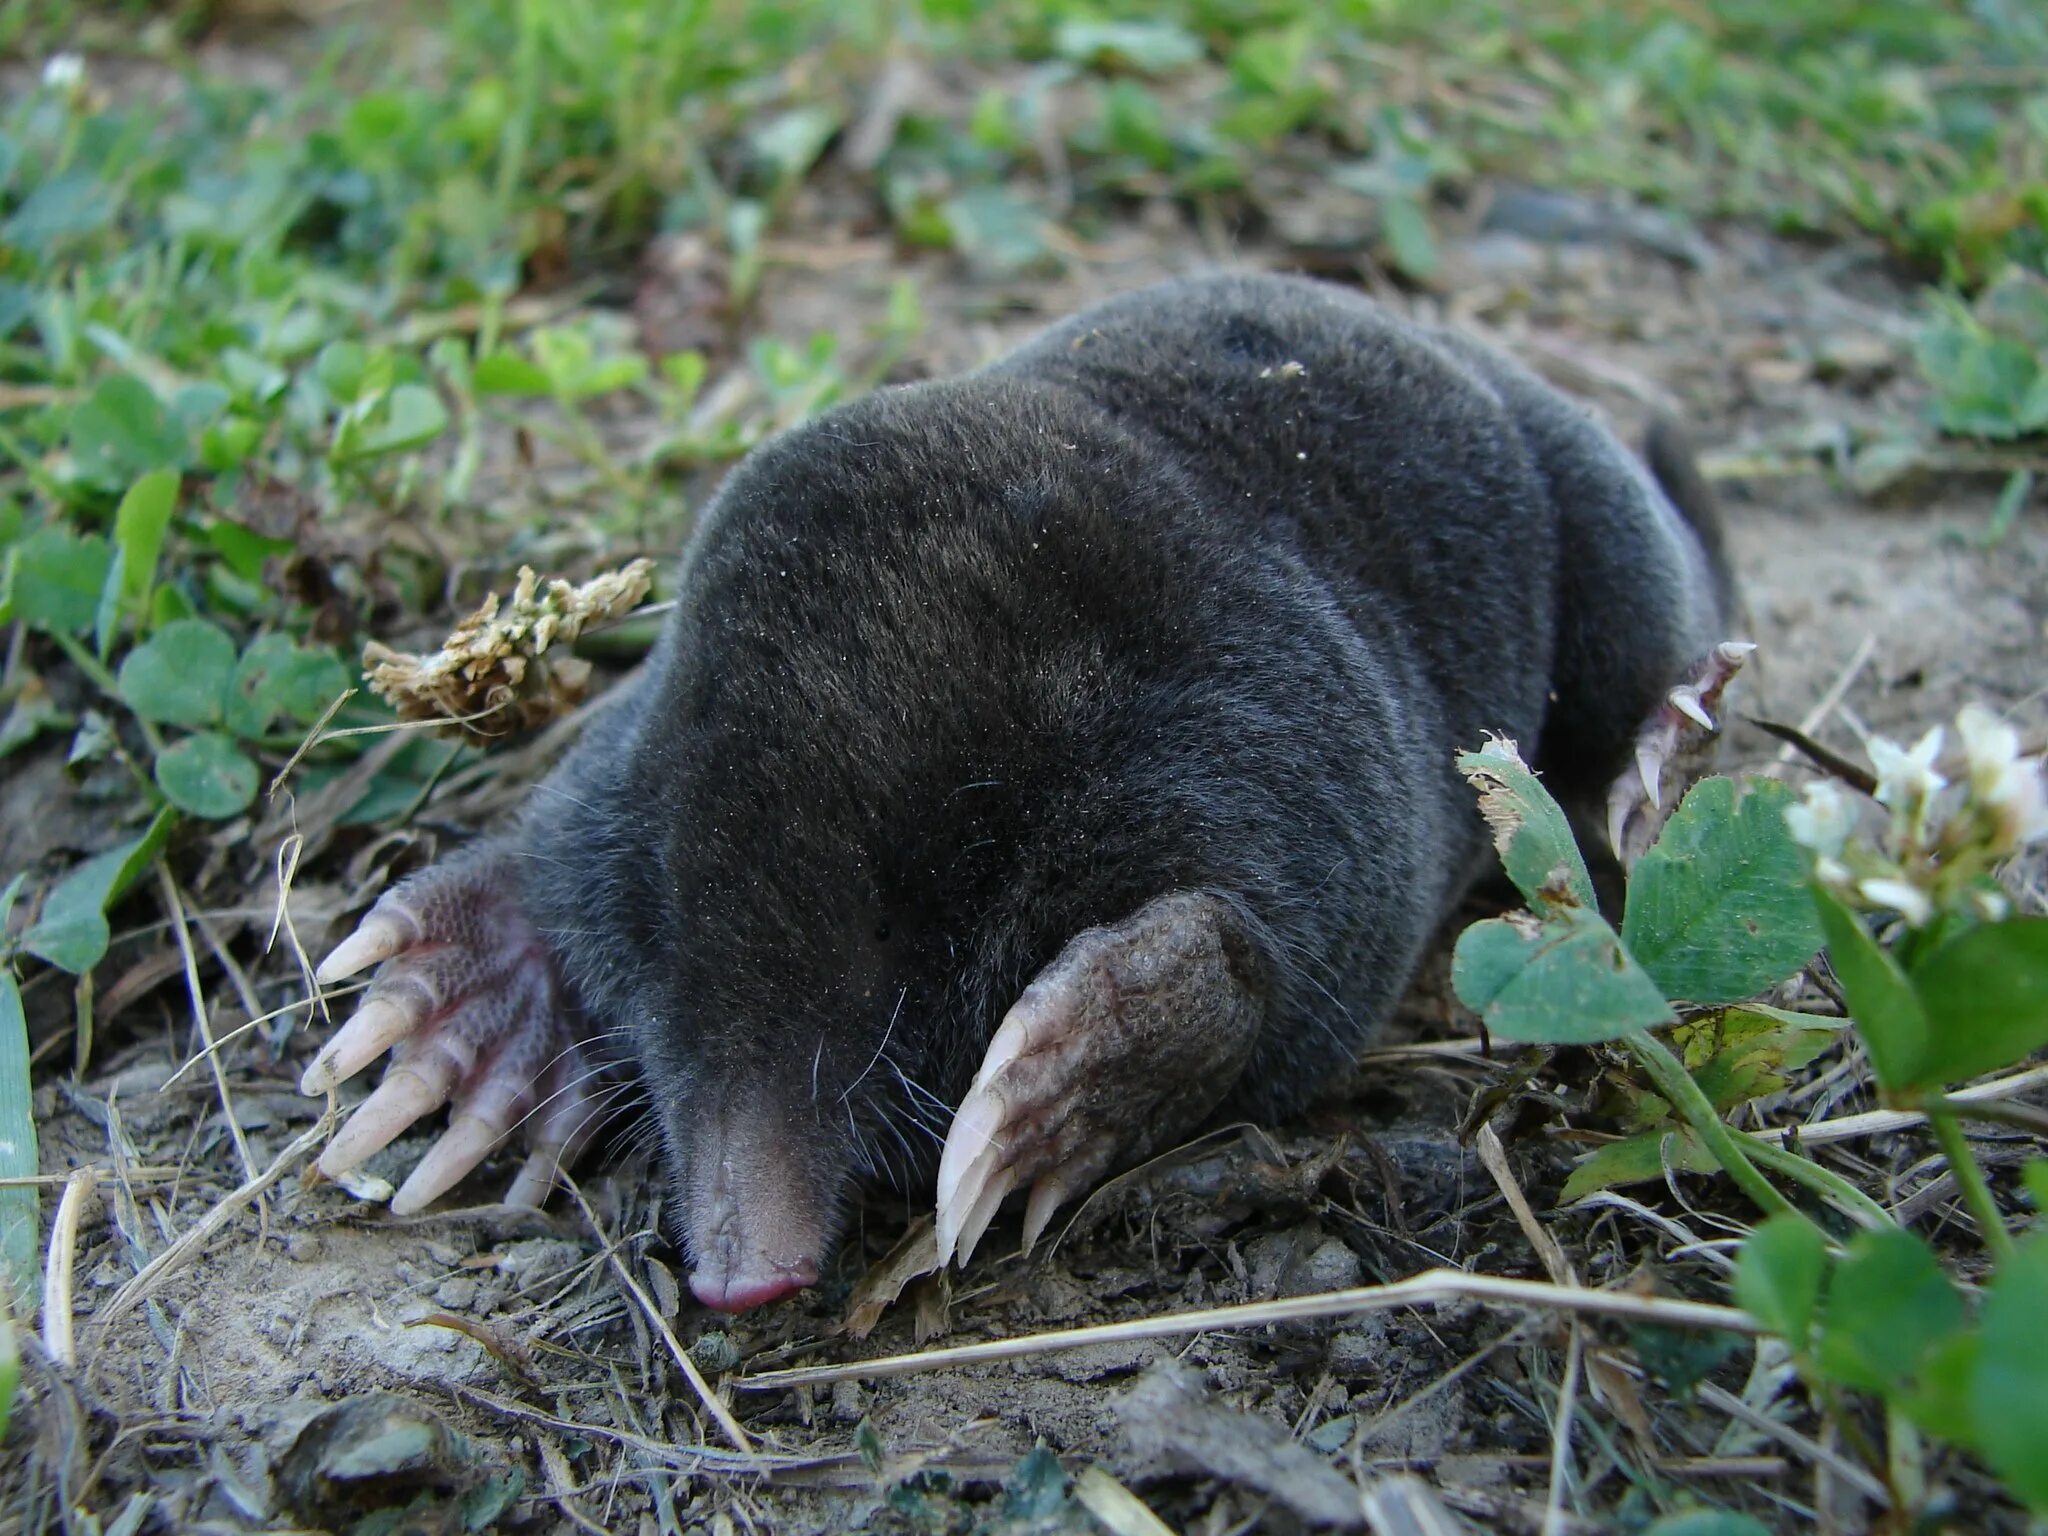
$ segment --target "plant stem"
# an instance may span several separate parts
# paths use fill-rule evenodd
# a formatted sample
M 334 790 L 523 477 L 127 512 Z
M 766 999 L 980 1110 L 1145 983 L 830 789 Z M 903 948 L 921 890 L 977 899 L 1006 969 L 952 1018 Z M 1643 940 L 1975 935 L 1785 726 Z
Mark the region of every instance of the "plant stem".
M 1929 1122 L 1959 1185 L 1963 1200 L 1980 1230 L 1981 1238 L 1996 1264 L 2002 1267 L 2014 1254 L 2014 1243 L 1983 1172 L 1970 1149 L 1958 1117 L 1930 1101 L 1925 1107 Z
M 1637 1031 L 1623 1038 L 1623 1044 L 1635 1055 L 1659 1091 L 1700 1138 L 1727 1174 L 1768 1214 L 1796 1213 L 1796 1208 L 1769 1182 L 1750 1160 L 1749 1154 L 1723 1121 L 1681 1060 L 1662 1042 L 1646 1032 Z
M 116 675 L 74 638 L 60 630 L 53 629 L 48 633 L 72 662 L 107 698 L 128 710 L 153 754 L 162 754 L 165 742 L 153 723 L 133 711 L 121 695 Z
M 1840 1175 L 1809 1158 L 1763 1138 L 1750 1138 L 1746 1150 L 1760 1165 L 1814 1192 L 1866 1227 L 1879 1229 L 1896 1226 L 1896 1221 L 1879 1203 Z

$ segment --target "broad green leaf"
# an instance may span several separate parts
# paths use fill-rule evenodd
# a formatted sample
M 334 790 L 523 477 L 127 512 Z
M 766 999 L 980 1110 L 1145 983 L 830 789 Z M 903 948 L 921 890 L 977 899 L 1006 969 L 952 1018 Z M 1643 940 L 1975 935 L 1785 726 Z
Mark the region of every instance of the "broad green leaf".
M 369 350 L 360 343 L 347 340 L 334 340 L 322 347 L 313 366 L 314 376 L 335 400 L 345 405 L 355 402 L 365 389 L 371 362 Z
M 2015 1494 L 2037 1514 L 2048 1514 L 2048 1326 L 2048 1233 L 2037 1233 L 2020 1242 L 2014 1255 L 2000 1266 L 1989 1288 L 1982 1316 L 1981 1348 L 1970 1389 L 1978 1449 Z
M 1754 995 L 1800 970 L 1821 946 L 1821 931 L 1807 889 L 1806 858 L 1787 828 L 1783 812 L 1793 798 L 1788 787 L 1760 779 L 1741 785 L 1724 776 L 1696 783 L 1667 823 L 1655 845 L 1642 856 L 1630 878 L 1622 936 L 1631 953 L 1670 997 L 1702 1003 L 1734 1002 Z
M 235 645 L 226 631 L 208 621 L 184 618 L 163 625 L 124 659 L 117 678 L 120 696 L 138 716 L 151 721 L 197 728 L 219 723 L 236 663 Z
M 1601 1147 L 1576 1165 L 1559 1197 L 1561 1203 L 1570 1203 L 1599 1190 L 1662 1179 L 1667 1168 L 1698 1173 L 1713 1173 L 1720 1165 L 1689 1128 L 1667 1126 L 1633 1135 Z
M 1590 912 L 1598 908 L 1591 881 L 1564 812 L 1520 756 L 1514 742 L 1496 738 L 1480 751 L 1459 754 L 1455 764 L 1479 795 L 1479 807 L 1488 824 L 1506 873 L 1535 911 L 1544 915 L 1561 904 L 1573 904 Z
M 397 384 L 363 416 L 345 418 L 336 435 L 330 456 L 338 463 L 353 462 L 419 448 L 437 438 L 448 425 L 448 412 L 433 389 L 417 383 Z
M 264 735 L 280 716 L 302 725 L 314 722 L 348 683 L 347 671 L 331 651 L 317 647 L 301 647 L 285 634 L 271 633 L 253 639 L 236 665 L 227 696 L 225 724 L 231 734 L 244 738 Z
M 122 896 L 166 842 L 175 822 L 175 812 L 161 810 L 140 836 L 86 859 L 59 879 L 45 899 L 36 923 L 21 936 L 21 948 L 74 975 L 89 969 L 104 955 L 111 934 L 104 913 Z
M 0 1179 L 30 1179 L 39 1172 L 36 1132 L 31 1105 L 30 1057 L 25 1012 L 15 979 L 9 968 L 0 965 Z M 22 1318 L 32 1314 L 38 1278 L 37 1258 L 40 1227 L 36 1185 L 0 1186 L 0 1264 L 4 1266 L 14 1305 L 4 1310 Z M 6 1358 L 13 1350 L 12 1336 L 0 1342 L 0 1421 L 12 1396 L 15 1361 Z
M 1928 1043 L 1915 1075 L 1923 1085 L 1944 1085 L 2013 1065 L 2048 1044 L 2048 917 L 2020 917 L 1971 929 L 1919 960 L 1908 974 L 1928 1021 Z
M 778 180 L 788 184 L 806 175 L 842 123 L 838 111 L 816 104 L 796 107 L 778 114 L 748 132 L 747 143 L 752 152 L 773 167 Z
M 95 622 L 111 559 L 110 545 L 98 534 L 79 534 L 53 524 L 36 530 L 19 544 L 13 564 L 8 606 L 11 616 L 33 627 L 74 636 L 88 630 Z
M 231 739 L 213 731 L 190 736 L 168 747 L 155 761 L 155 781 L 174 805 L 191 814 L 208 819 L 224 819 L 240 812 L 253 801 L 259 784 L 259 772 L 255 764 L 237 748 Z
M 80 472 L 97 485 L 120 486 L 157 470 L 184 468 L 191 450 L 186 434 L 156 395 L 139 380 L 125 374 L 108 377 L 74 410 L 70 425 L 70 445 Z
M 1809 889 L 1821 921 L 1831 961 L 1881 1086 L 1888 1092 L 1898 1092 L 1918 1082 L 1929 1039 L 1929 1024 L 1919 997 L 1890 954 L 1875 942 L 1859 917 L 1816 883 Z
M 291 541 L 267 536 L 225 519 L 217 519 L 206 526 L 202 536 L 206 543 L 225 560 L 231 570 L 245 581 L 261 583 L 268 559 L 290 555 L 295 547 Z
M 551 393 L 551 381 L 546 370 L 516 353 L 500 350 L 480 358 L 475 365 L 472 382 L 477 395 L 544 397 Z
M 1004 1515 L 1011 1521 L 1032 1523 L 1056 1520 L 1065 1508 L 1068 1496 L 1068 1478 L 1057 1455 L 1041 1441 L 1019 1461 L 1004 1484 L 1001 1505 Z
M 1381 234 L 1393 265 L 1406 276 L 1424 281 L 1433 276 L 1441 263 L 1425 207 L 1419 200 L 1411 197 L 1388 197 L 1380 203 Z
M 1699 1086 L 1718 1110 L 1724 1112 L 1785 1087 L 1788 1073 L 1806 1065 L 1837 1040 L 1847 1027 L 1846 1020 L 1809 1019 L 1782 1011 L 1730 1006 L 1672 1030 L 1672 1043 Z
M 1473 924 L 1459 938 L 1454 955 L 1453 986 L 1460 1000 L 1483 1017 L 1489 1029 L 1501 1039 L 1553 1044 L 1602 1042 L 1672 1021 L 1674 1013 L 1648 976 L 1633 962 L 1611 928 L 1597 913 L 1576 907 L 1565 907 L 1541 922 L 1525 913 Z
M 174 470 L 162 469 L 141 477 L 128 490 L 116 510 L 114 542 L 123 555 L 122 598 L 130 613 L 146 613 L 148 595 L 154 583 L 159 557 L 178 496 L 179 478 Z
M 1053 46 L 1059 56 L 1075 64 L 1098 69 L 1126 69 L 1152 75 L 1165 74 L 1199 62 L 1205 52 L 1199 38 L 1172 22 L 1163 20 L 1096 21 L 1075 17 L 1061 21 L 1054 33 Z
M 1828 1265 L 1824 1238 L 1811 1222 L 1795 1214 L 1775 1215 L 1753 1231 L 1742 1246 L 1732 1287 L 1737 1302 L 1753 1317 L 1786 1340 L 1797 1354 L 1806 1352 Z
M 1926 1243 L 1910 1232 L 1895 1228 L 1859 1232 L 1836 1269 L 1820 1314 L 1818 1361 L 1825 1376 L 1842 1384 L 1874 1392 L 1898 1394 L 1913 1391 L 1930 1356 L 1961 1330 L 1964 1312 L 1962 1299 Z

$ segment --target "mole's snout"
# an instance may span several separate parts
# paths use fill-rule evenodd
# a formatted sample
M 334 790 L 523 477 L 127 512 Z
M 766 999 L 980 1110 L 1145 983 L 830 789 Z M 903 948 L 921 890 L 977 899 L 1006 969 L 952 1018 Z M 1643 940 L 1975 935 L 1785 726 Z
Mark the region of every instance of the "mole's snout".
M 691 1273 L 690 1282 L 692 1293 L 702 1305 L 720 1313 L 737 1314 L 782 1298 L 817 1282 L 816 1264 L 806 1261 L 788 1269 L 739 1274 L 726 1269 L 701 1265 Z
M 843 1181 L 815 1166 L 771 1094 L 732 1087 L 719 1111 L 691 1116 L 679 1189 L 684 1197 L 683 1234 L 692 1264 L 690 1287 L 698 1302 L 721 1313 L 738 1313 L 769 1303 L 817 1283 L 821 1262 L 837 1232 L 834 1217 Z

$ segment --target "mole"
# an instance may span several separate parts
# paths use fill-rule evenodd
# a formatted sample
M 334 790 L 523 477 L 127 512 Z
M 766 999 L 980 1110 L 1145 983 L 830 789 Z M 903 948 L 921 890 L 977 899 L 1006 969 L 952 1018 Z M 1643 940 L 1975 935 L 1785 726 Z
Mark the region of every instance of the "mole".
M 965 1264 L 1005 1199 L 1021 1193 L 1027 1247 L 1064 1201 L 1228 1113 L 1283 1117 L 1338 1077 L 1402 994 L 1436 932 L 1493 856 L 1454 754 L 1492 734 L 1516 739 L 1574 815 L 1625 838 L 1746 647 L 1720 645 L 1733 597 L 1717 521 L 1680 438 L 1653 427 L 1646 464 L 1567 397 L 1476 340 L 1411 323 L 1356 292 L 1302 278 L 1219 273 L 1128 293 L 1078 313 L 977 372 L 884 389 L 778 434 L 739 462 L 706 506 L 676 576 L 676 604 L 651 655 L 533 795 L 514 825 L 395 885 L 318 969 L 323 985 L 378 965 L 358 1009 L 305 1070 L 303 1091 L 323 1095 L 389 1051 L 383 1081 L 325 1148 L 319 1169 L 339 1177 L 445 1104 L 449 1123 L 390 1202 L 401 1213 L 432 1203 L 517 1132 L 532 1149 L 507 1198 L 536 1204 L 609 1113 L 630 1103 L 657 1135 L 697 1299 L 736 1312 L 815 1284 L 864 1179 L 934 1193 L 940 1261 Z

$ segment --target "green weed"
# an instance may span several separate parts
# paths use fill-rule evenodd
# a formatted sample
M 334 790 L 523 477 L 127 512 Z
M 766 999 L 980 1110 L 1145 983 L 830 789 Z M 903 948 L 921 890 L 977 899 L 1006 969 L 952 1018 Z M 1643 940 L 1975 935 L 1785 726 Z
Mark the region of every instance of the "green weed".
M 2034 1321 L 2048 1304 L 2048 1228 L 2015 1238 L 1960 1127 L 1969 1109 L 1947 1095 L 1950 1085 L 2018 1064 L 2048 1043 L 2048 918 L 2017 916 L 1992 876 L 1999 862 L 2048 833 L 2048 786 L 2010 728 L 1974 705 L 1959 718 L 1969 776 L 1957 795 L 1933 768 L 1944 734 L 1935 729 L 1911 750 L 1874 740 L 1874 797 L 1887 816 L 1878 834 L 1848 791 L 1823 780 L 1797 800 L 1779 783 L 1708 778 L 1692 789 L 1632 873 L 1620 932 L 1601 917 L 1560 809 L 1506 743 L 1462 758 L 1530 911 L 1474 925 L 1458 940 L 1453 986 L 1499 1038 L 1561 1044 L 1618 1043 L 1634 1060 L 1650 1090 L 1621 1090 L 1635 1132 L 1583 1161 L 1565 1194 L 1660 1177 L 1672 1167 L 1729 1174 L 1769 1218 L 1746 1242 L 1735 1282 L 1737 1300 L 1784 1341 L 1822 1399 L 1844 1391 L 1876 1396 L 1892 1423 L 1890 1452 L 1864 1447 L 1905 1510 L 1926 1497 L 1919 1431 L 1979 1454 L 2021 1503 L 2048 1510 L 2038 1451 L 2048 1440 L 2048 1363 Z M 1982 1236 L 1994 1273 L 1975 1309 L 1930 1246 L 1838 1174 L 1772 1140 L 1733 1133 L 1723 1114 L 1775 1088 L 1844 1024 L 1747 1001 L 1801 968 L 1823 942 L 1884 1105 L 1926 1115 Z M 2048 1209 L 2048 1162 L 2034 1161 L 2025 1179 L 2037 1207 Z M 1676 1053 L 1653 1031 L 1675 1025 Z

